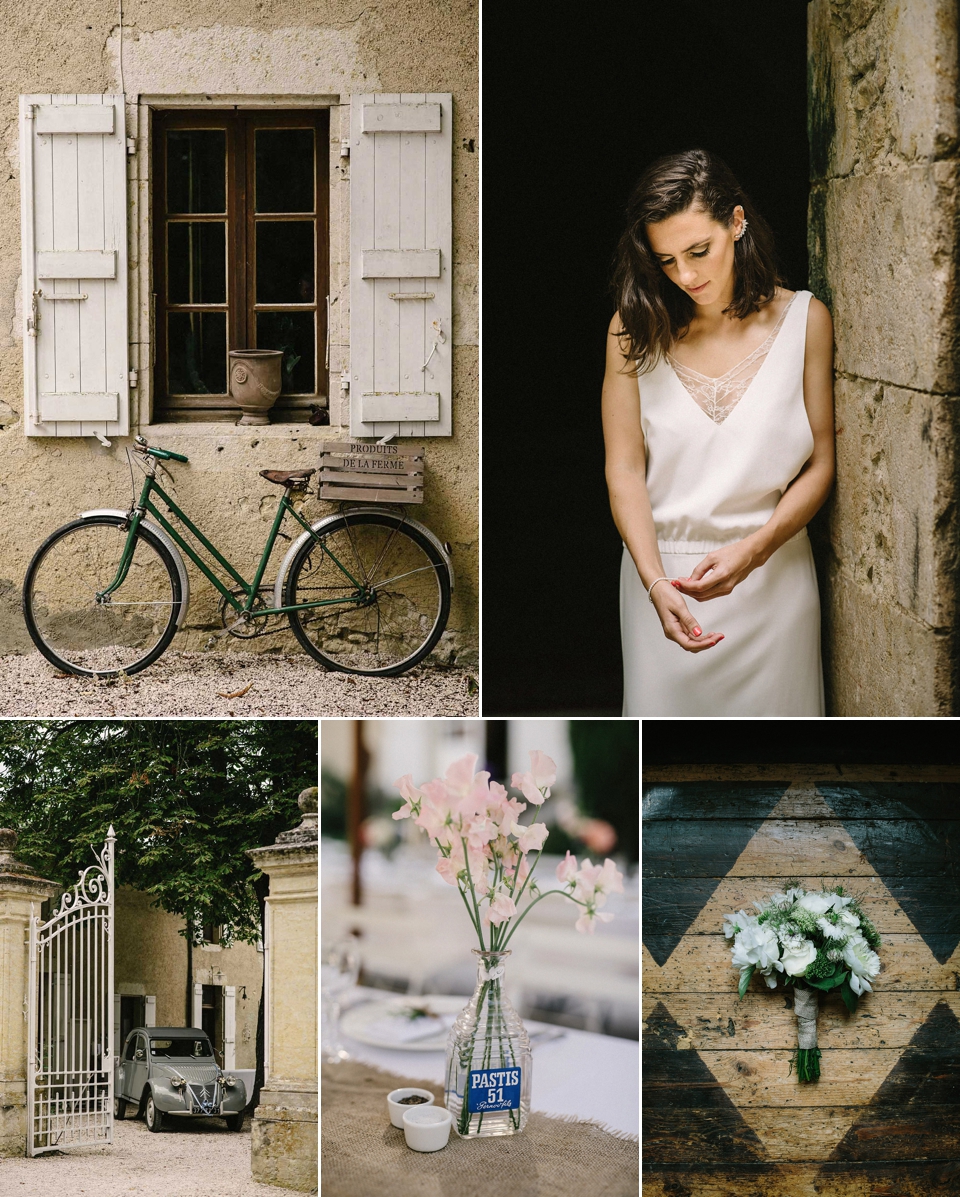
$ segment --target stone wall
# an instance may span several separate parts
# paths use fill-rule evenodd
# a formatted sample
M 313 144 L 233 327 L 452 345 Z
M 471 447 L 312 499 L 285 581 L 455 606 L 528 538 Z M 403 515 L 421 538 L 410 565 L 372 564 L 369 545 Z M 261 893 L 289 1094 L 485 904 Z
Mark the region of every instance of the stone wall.
M 344 438 L 338 394 L 331 397 L 331 427 L 286 424 L 250 429 L 227 423 L 150 424 L 151 295 L 139 263 L 150 242 L 139 200 L 148 191 L 149 163 L 143 96 L 191 96 L 216 108 L 241 97 L 315 96 L 331 107 L 331 374 L 336 381 L 347 360 L 349 343 L 348 176 L 339 159 L 341 123 L 348 119 L 351 92 L 453 92 L 454 436 L 426 439 L 426 500 L 419 516 L 452 550 L 457 584 L 440 654 L 468 665 L 476 662 L 478 578 L 478 225 L 476 7 L 474 0 L 226 0 L 213 7 L 192 0 L 124 0 L 123 77 L 127 103 L 127 134 L 138 137 L 137 154 L 129 161 L 130 365 L 140 369 L 140 385 L 132 394 L 133 430 L 190 457 L 190 466 L 174 466 L 178 501 L 231 560 L 251 575 L 277 507 L 279 489 L 257 476 L 260 469 L 318 465 L 322 441 Z M 131 488 L 123 437 L 106 449 L 93 438 L 27 438 L 22 431 L 22 301 L 20 281 L 20 188 L 18 150 L 18 94 L 120 91 L 120 43 L 116 0 L 68 0 L 24 6 L 16 0 L 0 0 L 0 385 L 0 506 L 8 515 L 0 527 L 0 653 L 32 649 L 19 613 L 19 590 L 28 561 L 45 536 L 84 509 L 126 506 Z M 213 588 L 189 565 L 195 587 L 190 616 L 174 647 L 202 648 L 217 617 Z M 257 640 L 224 641 L 224 647 L 300 651 L 290 632 Z M 314 518 L 334 507 L 313 499 L 304 512 Z
M 958 704 L 956 569 L 958 556 L 957 453 L 960 364 L 957 359 L 958 144 L 957 115 L 957 14 L 955 0 L 814 0 L 809 6 L 809 122 L 812 182 L 809 230 L 811 290 L 831 308 L 836 330 L 837 485 L 830 502 L 814 529 L 822 592 L 828 715 L 956 715 Z

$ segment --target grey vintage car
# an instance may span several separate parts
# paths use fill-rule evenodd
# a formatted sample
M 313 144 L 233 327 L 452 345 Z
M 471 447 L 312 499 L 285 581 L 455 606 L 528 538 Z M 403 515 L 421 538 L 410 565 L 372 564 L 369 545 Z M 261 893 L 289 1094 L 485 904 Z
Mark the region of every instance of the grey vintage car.
M 224 1117 L 229 1130 L 241 1131 L 247 1098 L 243 1080 L 219 1069 L 206 1031 L 195 1028 L 135 1028 L 128 1035 L 115 1064 L 115 1117 L 122 1120 L 129 1105 L 144 1115 L 148 1129 L 157 1133 L 170 1116 L 209 1116 Z

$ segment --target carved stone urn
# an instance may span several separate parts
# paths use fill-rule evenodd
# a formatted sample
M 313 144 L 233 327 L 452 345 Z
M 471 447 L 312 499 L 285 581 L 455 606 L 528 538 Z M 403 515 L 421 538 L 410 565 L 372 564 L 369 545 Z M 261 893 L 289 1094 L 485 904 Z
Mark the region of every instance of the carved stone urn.
M 269 350 L 250 349 L 230 351 L 230 394 L 243 412 L 238 425 L 264 425 L 270 422 L 268 413 L 274 404 L 281 390 L 281 372 L 282 350 Z

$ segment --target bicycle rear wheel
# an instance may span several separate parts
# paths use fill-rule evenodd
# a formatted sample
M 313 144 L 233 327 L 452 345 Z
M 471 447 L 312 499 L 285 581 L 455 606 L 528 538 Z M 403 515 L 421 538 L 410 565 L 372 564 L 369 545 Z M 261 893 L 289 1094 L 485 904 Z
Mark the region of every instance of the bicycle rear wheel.
M 100 515 L 80 519 L 53 532 L 35 553 L 24 580 L 23 607 L 27 629 L 40 652 L 63 672 L 104 678 L 133 673 L 150 665 L 166 650 L 176 631 L 182 599 L 180 577 L 170 552 L 147 528 L 138 528 L 131 565 L 122 584 L 103 600 L 97 598 L 115 579 L 128 534 L 122 516 Z
M 320 532 L 318 538 L 306 541 L 291 565 L 284 590 L 284 606 L 322 600 L 335 600 L 331 605 L 288 613 L 292 630 L 305 650 L 332 670 L 368 675 L 395 676 L 408 670 L 426 657 L 440 639 L 449 615 L 451 586 L 449 571 L 441 553 L 427 537 L 398 517 L 376 512 L 350 512 L 333 521 Z

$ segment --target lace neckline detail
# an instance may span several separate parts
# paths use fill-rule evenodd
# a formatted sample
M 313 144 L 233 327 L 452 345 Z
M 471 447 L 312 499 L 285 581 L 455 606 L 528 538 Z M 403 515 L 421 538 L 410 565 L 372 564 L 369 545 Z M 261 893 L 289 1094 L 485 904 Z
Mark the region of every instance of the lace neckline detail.
M 710 419 L 718 425 L 724 422 L 741 400 L 755 378 L 772 347 L 799 291 L 787 303 L 770 333 L 760 345 L 742 360 L 718 377 L 707 376 L 679 362 L 671 352 L 667 354 L 670 364 L 684 388 Z

